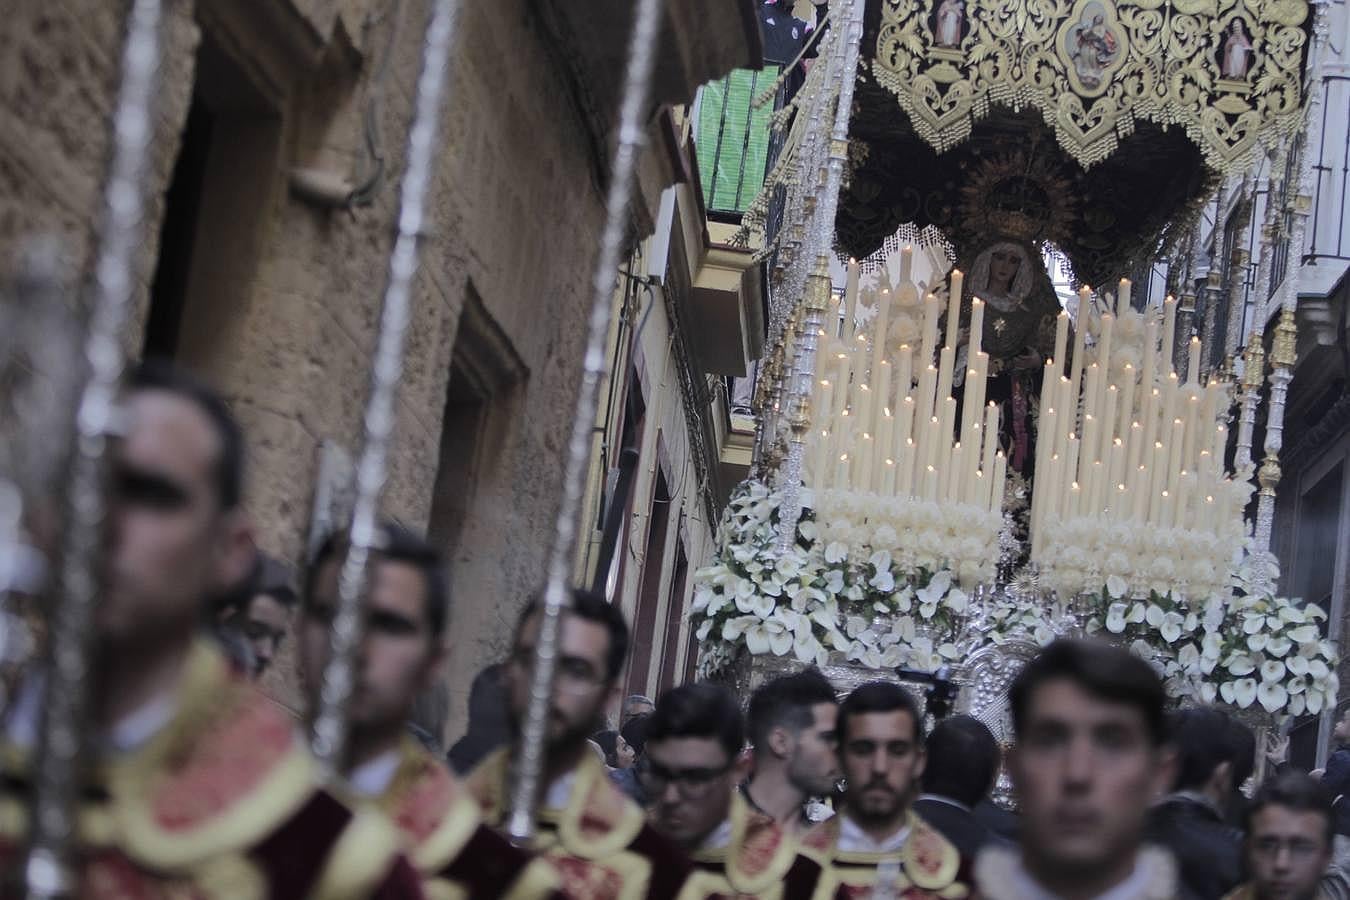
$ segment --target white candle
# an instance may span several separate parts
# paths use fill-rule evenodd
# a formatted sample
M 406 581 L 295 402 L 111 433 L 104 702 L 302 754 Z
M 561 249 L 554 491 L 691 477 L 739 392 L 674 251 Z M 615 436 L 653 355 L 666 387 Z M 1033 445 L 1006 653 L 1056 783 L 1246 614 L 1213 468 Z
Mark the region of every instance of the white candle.
M 910 498 L 914 496 L 913 485 L 913 474 L 916 457 L 916 445 L 912 439 L 907 439 L 903 446 L 897 463 L 898 469 L 898 476 L 897 495 L 903 498 Z
M 945 478 L 945 488 L 941 500 L 947 502 L 957 502 L 960 496 L 961 478 L 964 471 L 964 449 L 958 441 L 952 448 L 947 465 L 947 472 Z
M 849 487 L 849 455 L 846 451 L 839 456 L 835 471 L 834 488 L 838 490 L 847 490 Z
M 847 269 L 845 295 L 845 319 L 843 329 L 843 333 L 846 340 L 852 340 L 855 333 L 857 304 L 859 289 L 859 266 L 857 260 L 850 258 Z
M 1134 401 L 1136 381 L 1136 371 L 1131 363 L 1126 362 L 1123 367 L 1123 383 L 1118 420 L 1116 424 L 1116 431 L 1123 436 L 1128 436 L 1130 424 L 1134 419 Z
M 1063 366 L 1065 362 L 1065 356 L 1067 348 L 1067 342 L 1069 318 L 1067 312 L 1061 310 L 1056 319 L 1056 330 L 1053 359 Z
M 878 299 L 878 309 L 876 318 L 874 322 L 871 377 L 876 381 L 876 373 L 880 365 L 887 357 L 888 334 L 891 304 L 891 296 L 889 290 L 883 289 Z
M 959 329 L 959 312 L 963 287 L 963 273 L 954 268 L 951 272 L 948 309 L 945 328 L 946 332 L 944 346 L 948 348 L 955 348 L 956 333 Z
M 1007 459 L 1000 450 L 996 456 L 993 479 L 990 488 L 991 497 L 989 509 L 991 513 L 1001 513 L 1006 472 Z
M 925 296 L 924 307 L 924 316 L 920 350 L 920 363 L 926 366 L 933 363 L 938 325 L 939 305 L 938 299 L 935 294 L 929 293 Z
M 912 375 L 913 354 L 909 344 L 904 344 L 899 348 L 898 359 L 897 402 L 909 396 L 914 389 Z
M 1189 469 L 1193 467 L 1197 458 L 1199 435 L 1202 424 L 1199 410 L 1201 397 L 1199 389 L 1190 385 L 1186 389 L 1186 400 L 1182 415 L 1186 424 L 1182 456 L 1182 467 Z
M 972 311 L 970 327 L 968 358 L 973 361 L 975 357 L 981 350 L 984 309 L 985 304 L 977 297 L 972 299 Z
M 1115 318 L 1108 313 L 1101 316 L 1099 340 L 1097 347 L 1097 360 L 1103 371 L 1103 379 L 1110 380 L 1110 359 Z
M 935 397 L 935 408 L 939 408 L 946 398 L 951 397 L 952 383 L 954 371 L 955 349 L 949 346 L 940 351 L 937 390 Z
M 1131 290 L 1131 283 L 1129 279 L 1122 278 L 1119 283 L 1117 297 L 1117 306 L 1116 304 L 1117 315 L 1121 315 L 1130 308 Z
M 1187 383 L 1195 384 L 1199 383 L 1201 345 L 1199 337 L 1197 336 L 1190 339 L 1188 351 L 1188 362 Z
M 1176 327 L 1176 299 L 1170 296 L 1164 301 L 1164 316 L 1162 342 L 1160 374 L 1165 378 L 1167 374 L 1174 371 L 1173 359 L 1174 355 L 1173 351 Z
M 935 467 L 930 465 L 926 467 L 924 475 L 923 500 L 932 502 L 937 500 L 938 486 L 938 480 L 939 476 Z
M 1174 499 L 1178 490 L 1180 474 L 1183 468 L 1182 451 L 1184 445 L 1185 429 L 1185 423 L 1181 418 L 1173 419 L 1169 442 L 1168 467 L 1166 487 Z
M 886 463 L 890 461 L 893 466 L 893 461 L 890 455 L 892 446 L 894 419 L 890 408 L 884 408 L 878 422 L 877 440 L 876 444 L 877 450 L 874 462 L 871 482 L 873 490 L 883 490 L 886 472 Z
M 834 421 L 844 412 L 849 391 L 850 359 L 849 354 L 840 352 L 837 359 L 838 370 L 834 382 L 833 405 L 831 417 Z

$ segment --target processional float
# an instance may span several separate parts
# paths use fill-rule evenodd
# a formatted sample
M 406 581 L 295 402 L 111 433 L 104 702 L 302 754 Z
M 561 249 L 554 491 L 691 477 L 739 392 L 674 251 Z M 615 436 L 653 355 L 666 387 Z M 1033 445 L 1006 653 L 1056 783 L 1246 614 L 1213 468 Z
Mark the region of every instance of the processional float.
M 770 277 L 770 353 L 759 369 L 755 469 L 734 494 L 718 533 L 716 560 L 697 574 L 694 608 L 703 674 L 751 686 L 781 670 L 819 664 L 843 687 L 885 672 L 949 672 L 962 689 L 959 704 L 1007 736 L 1005 687 L 1023 661 L 1056 635 L 1094 633 L 1126 645 L 1155 664 L 1178 703 L 1221 702 L 1257 725 L 1334 708 L 1336 648 L 1324 639 L 1324 611 L 1275 595 L 1278 570 L 1269 549 L 1285 401 L 1294 361 L 1296 270 L 1272 294 L 1276 244 L 1302 248 L 1309 164 L 1297 145 L 1319 98 L 1305 68 L 1325 35 L 1312 3 L 1235 0 L 1066 0 L 1038 5 L 999 0 L 843 0 L 830 5 L 831 32 L 797 96 L 774 119 L 782 147 L 739 237 L 762 240 Z M 1266 199 L 1255 271 L 1230 236 L 1248 226 L 1259 194 Z M 1211 265 L 1201 281 L 1202 227 L 1214 207 Z M 1268 366 L 1264 324 L 1277 317 Z M 1259 426 L 1265 430 L 1259 469 L 1252 445 Z M 1067 273 L 1057 294 L 1046 262 Z
M 43 243 L 7 297 L 0 322 L 7 326 L 0 350 L 3 397 L 28 437 L 0 455 L 0 599 L 34 595 L 44 599 L 47 673 L 35 784 L 30 846 L 21 877 L 26 897 L 73 897 L 79 884 L 73 863 L 79 774 L 87 739 L 88 660 L 104 512 L 105 444 L 116 428 L 118 384 L 126 366 L 127 326 L 134 296 L 133 259 L 143 233 L 155 90 L 161 62 L 162 8 L 160 0 L 135 0 L 127 21 L 110 158 L 82 354 L 52 353 L 45 362 L 66 361 L 62 371 L 43 367 L 35 350 L 80 340 L 59 310 L 59 254 Z M 396 233 L 389 260 L 359 454 L 349 546 L 340 568 L 338 601 L 331 634 L 332 650 L 311 722 L 311 746 L 326 775 L 336 772 L 347 737 L 347 708 L 364 621 L 362 613 L 370 555 L 378 550 L 378 516 L 421 242 L 428 228 L 427 197 L 441 146 L 439 132 L 460 0 L 436 0 L 427 25 L 400 190 Z M 646 128 L 663 0 L 640 0 L 635 7 L 606 201 L 606 219 L 594 272 L 584 374 L 564 467 L 563 491 L 542 606 L 543 617 L 520 753 L 514 764 L 510 835 L 523 843 L 532 836 L 561 613 L 568 603 L 572 560 L 589 442 L 604 362 L 613 286 L 628 230 L 633 183 Z M 48 555 L 37 547 L 34 520 L 46 507 L 45 487 L 66 484 L 60 547 Z M 70 445 L 62 477 L 35 475 L 33 457 L 63 459 L 50 448 Z M 6 661 L 17 639 L 13 625 L 0 630 L 0 665 Z M 56 561 L 58 577 L 48 585 L 49 556 Z M 74 419 L 50 412 L 74 409 Z

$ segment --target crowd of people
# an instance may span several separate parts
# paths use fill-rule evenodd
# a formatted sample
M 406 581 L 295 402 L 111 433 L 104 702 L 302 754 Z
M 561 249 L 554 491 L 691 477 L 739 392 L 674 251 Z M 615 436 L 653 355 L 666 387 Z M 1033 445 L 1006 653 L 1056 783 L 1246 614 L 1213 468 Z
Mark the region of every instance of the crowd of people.
M 380 525 L 371 565 L 339 777 L 326 777 L 310 755 L 301 724 L 253 686 L 287 635 L 294 632 L 301 678 L 312 703 L 322 690 L 347 533 L 331 534 L 296 577 L 257 555 L 243 499 L 244 436 L 220 397 L 180 371 L 146 365 L 126 379 L 121 431 L 110 446 L 108 532 L 90 671 L 89 756 L 75 838 L 77 880 L 65 893 L 87 897 L 354 898 L 476 897 L 677 898 L 721 897 L 1060 900 L 1303 900 L 1350 897 L 1350 882 L 1339 864 L 1350 750 L 1337 751 L 1323 777 L 1275 770 L 1249 795 L 1257 751 L 1253 734 L 1218 708 L 1171 711 L 1162 684 L 1152 667 L 1115 646 L 1059 639 L 1024 666 L 1008 694 L 1014 741 L 1005 749 L 978 719 L 957 715 L 929 724 L 916 694 L 892 680 L 865 683 L 841 699 L 825 676 L 813 669 L 771 680 L 745 699 L 716 683 L 682 684 L 655 699 L 620 696 L 630 637 L 621 611 L 598 594 L 576 589 L 561 620 L 535 837 L 523 848 L 503 837 L 542 614 L 537 600 L 523 605 L 507 659 L 479 674 L 470 697 L 470 728 L 446 759 L 408 729 L 414 703 L 455 648 L 445 631 L 451 599 L 441 556 L 424 538 L 391 522 Z M 6 895 L 55 873 L 24 866 L 45 679 L 40 669 L 26 674 L 3 718 L 0 843 Z M 1016 812 L 992 802 L 1001 772 L 1010 778 Z M 617 729 L 596 730 L 617 707 Z

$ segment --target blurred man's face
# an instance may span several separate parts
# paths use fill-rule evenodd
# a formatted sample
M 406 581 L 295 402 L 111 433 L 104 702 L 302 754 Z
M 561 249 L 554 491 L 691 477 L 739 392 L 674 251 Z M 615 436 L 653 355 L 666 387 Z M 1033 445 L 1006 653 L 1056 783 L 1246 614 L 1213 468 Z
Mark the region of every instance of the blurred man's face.
M 1336 740 L 1343 744 L 1350 744 L 1350 709 L 1347 709 L 1334 726 L 1333 735 Z
M 1247 837 L 1248 868 L 1255 885 L 1257 900 L 1314 900 L 1319 882 L 1331 860 L 1331 846 L 1326 835 L 1326 817 L 1317 811 L 1297 810 L 1277 805 L 1270 805 L 1263 808 L 1252 817 L 1250 832 Z
M 352 728 L 378 732 L 401 732 L 418 694 L 430 684 L 441 656 L 439 640 L 431 631 L 426 608 L 426 581 L 422 572 L 412 564 L 375 557 L 366 607 L 366 626 L 356 663 L 355 683 L 348 708 Z M 330 657 L 330 628 L 338 597 L 338 578 L 342 559 L 335 557 L 324 562 L 315 576 L 312 594 L 307 600 L 301 635 L 302 664 L 312 699 L 317 699 L 323 671 Z
M 548 719 L 547 738 L 551 748 L 558 750 L 574 749 L 597 729 L 606 706 L 613 701 L 617 686 L 608 678 L 607 663 L 609 635 L 605 624 L 586 620 L 564 610 L 560 624 L 557 663 Z M 508 685 L 513 717 L 518 732 L 526 712 L 542 613 L 536 609 L 522 624 L 517 634 L 508 669 Z
M 1131 705 L 1100 700 L 1067 678 L 1045 682 L 1031 694 L 1024 730 L 1009 758 L 1009 768 L 1020 799 L 1023 852 L 1045 866 L 1070 875 L 1081 871 L 1085 878 L 1100 877 L 1102 868 L 1121 865 L 1137 851 L 1148 807 L 1172 779 L 1173 758 L 1154 745 L 1143 713 Z
M 738 774 L 733 760 L 713 737 L 673 737 L 662 740 L 649 740 L 646 747 L 646 765 L 641 778 L 652 800 L 651 820 L 654 827 L 687 850 L 695 850 L 727 818 Z
M 242 512 L 222 510 L 214 479 L 221 452 L 220 439 L 208 416 L 191 401 L 164 390 L 137 390 L 124 399 L 125 437 L 113 442 L 111 452 L 111 486 L 107 521 L 104 590 L 96 611 L 98 642 L 112 648 L 152 644 L 171 636 L 190 634 L 197 624 L 206 598 L 243 579 L 253 551 Z
M 253 596 L 239 625 L 252 650 L 255 661 L 255 677 L 260 676 L 270 667 L 281 644 L 290 627 L 290 609 L 270 595 L 261 593 Z
M 925 760 L 923 749 L 916 739 L 916 723 L 908 711 L 899 710 L 888 712 L 852 714 L 846 722 L 846 733 L 840 735 L 842 767 L 847 783 L 845 805 L 851 818 L 863 825 L 872 827 L 899 826 L 908 808 L 915 785 L 924 768 Z
M 787 772 L 789 782 L 798 790 L 810 796 L 825 796 L 831 794 L 841 775 L 836 730 L 838 707 L 832 703 L 820 703 L 811 707 L 812 723 L 794 736 Z

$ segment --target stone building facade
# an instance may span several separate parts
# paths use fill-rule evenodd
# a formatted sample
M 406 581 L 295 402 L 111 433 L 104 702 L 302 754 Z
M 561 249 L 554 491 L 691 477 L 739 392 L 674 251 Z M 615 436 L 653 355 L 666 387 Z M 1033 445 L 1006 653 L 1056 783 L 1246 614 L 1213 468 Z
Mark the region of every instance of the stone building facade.
M 428 2 L 357 0 L 168 0 L 148 214 L 138 265 L 138 309 L 129 339 L 134 351 L 173 356 L 217 384 L 249 431 L 248 501 L 263 548 L 293 562 L 303 558 L 323 458 L 340 463 L 358 453 L 363 409 Z M 579 380 L 589 283 L 602 221 L 609 143 L 632 4 L 618 0 L 579 4 L 554 0 L 463 2 L 422 264 L 417 284 L 385 506 L 387 513 L 430 533 L 451 554 L 454 603 L 443 732 L 458 732 L 472 673 L 501 654 L 520 606 L 540 582 L 557 506 L 561 460 Z M 88 270 L 107 149 L 126 2 L 19 0 L 0 31 L 0 258 L 7 267 L 32 234 L 55 234 L 63 241 L 72 283 Z M 667 7 L 655 83 L 656 104 L 688 103 L 697 85 L 736 66 L 758 65 L 759 41 L 751 0 L 700 0 Z M 638 236 L 653 230 L 663 188 L 683 177 L 674 122 L 659 106 L 650 128 L 633 220 Z M 295 187 L 318 180 L 357 188 L 358 205 L 333 208 Z M 283 659 L 268 685 L 282 702 L 298 704 L 293 665 Z

